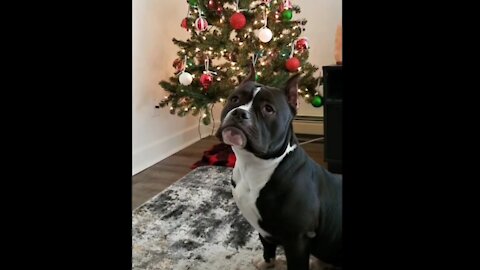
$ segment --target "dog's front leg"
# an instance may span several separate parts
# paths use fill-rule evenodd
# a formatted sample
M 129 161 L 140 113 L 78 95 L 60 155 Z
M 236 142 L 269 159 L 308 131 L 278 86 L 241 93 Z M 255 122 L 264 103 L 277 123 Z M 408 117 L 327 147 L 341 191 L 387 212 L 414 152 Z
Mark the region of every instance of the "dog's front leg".
M 302 234 L 292 235 L 286 238 L 285 241 L 284 247 L 287 263 L 288 270 L 309 270 L 309 259 L 310 255 L 309 246 L 309 240 L 306 236 Z
M 263 262 L 260 258 L 260 260 L 253 261 L 256 268 L 260 270 L 267 269 L 273 269 L 275 266 L 275 261 L 277 244 L 270 240 L 265 239 L 260 233 L 259 237 L 263 246 Z

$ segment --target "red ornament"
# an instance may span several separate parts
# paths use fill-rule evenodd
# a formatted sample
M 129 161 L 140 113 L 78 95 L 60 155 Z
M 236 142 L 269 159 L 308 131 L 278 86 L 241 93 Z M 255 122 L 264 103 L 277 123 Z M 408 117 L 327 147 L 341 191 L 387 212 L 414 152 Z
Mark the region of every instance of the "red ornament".
M 280 4 L 279 9 L 280 13 L 284 11 L 285 10 L 291 9 L 292 7 L 292 5 L 289 0 L 286 0 L 284 1 Z
M 213 77 L 209 74 L 202 74 L 200 78 L 200 82 L 204 89 L 207 90 L 212 83 L 213 81 Z
M 221 15 L 223 11 L 223 7 L 222 6 L 218 6 L 216 10 L 217 10 L 217 14 L 220 15 Z
M 242 29 L 246 24 L 246 20 L 245 16 L 241 13 L 239 12 L 237 12 L 231 16 L 230 21 L 231 26 L 235 29 L 238 30 Z
M 185 29 L 188 29 L 187 22 L 187 18 L 184 18 L 181 23 L 181 27 Z
M 295 48 L 300 51 L 303 52 L 305 50 L 309 49 L 308 40 L 307 38 L 301 38 L 297 40 L 295 44 Z
M 172 65 L 176 70 L 176 72 L 174 73 L 176 73 L 183 70 L 184 68 L 184 61 L 180 59 L 176 59 L 176 61 L 175 59 Z
M 201 17 L 200 17 L 195 21 L 196 29 L 199 31 L 203 31 L 207 30 L 208 24 L 207 20 L 205 18 Z
M 285 62 L 285 66 L 288 71 L 292 72 L 296 72 L 300 66 L 301 65 L 300 60 L 296 57 L 291 57 Z
M 215 10 L 217 6 L 214 0 L 209 0 L 208 3 L 208 8 L 211 10 Z

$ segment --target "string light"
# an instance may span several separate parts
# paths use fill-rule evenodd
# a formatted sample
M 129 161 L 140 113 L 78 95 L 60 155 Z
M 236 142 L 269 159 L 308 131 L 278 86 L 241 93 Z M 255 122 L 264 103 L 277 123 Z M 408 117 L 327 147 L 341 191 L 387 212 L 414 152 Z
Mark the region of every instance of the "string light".
M 221 98 L 219 99 L 221 103 L 222 101 L 222 103 L 225 102 L 225 99 Z
M 170 108 L 170 110 L 173 110 L 174 109 L 172 105 Z
M 180 50 L 183 52 L 181 53 L 185 53 L 186 52 L 185 49 Z
M 280 34 L 280 38 L 283 38 L 283 34 Z
M 243 44 L 243 42 L 239 42 L 239 45 L 242 46 Z
M 305 98 L 309 98 L 309 94 L 307 94 L 306 93 Z
M 187 108 L 185 108 L 184 111 L 186 112 L 190 109 Z
M 257 75 L 260 76 L 263 74 L 259 71 L 258 73 L 257 71 Z
M 204 36 L 201 37 L 203 38 L 201 39 L 206 40 L 206 37 Z
M 221 78 L 219 77 L 217 77 L 217 81 L 221 81 Z
M 252 32 L 253 31 L 252 28 L 248 28 L 248 32 Z
M 197 47 L 195 50 L 195 52 L 199 52 L 201 50 Z
M 196 110 L 196 107 L 194 106 L 191 108 L 194 110 Z
M 207 114 L 204 113 L 202 117 L 205 118 L 207 117 Z

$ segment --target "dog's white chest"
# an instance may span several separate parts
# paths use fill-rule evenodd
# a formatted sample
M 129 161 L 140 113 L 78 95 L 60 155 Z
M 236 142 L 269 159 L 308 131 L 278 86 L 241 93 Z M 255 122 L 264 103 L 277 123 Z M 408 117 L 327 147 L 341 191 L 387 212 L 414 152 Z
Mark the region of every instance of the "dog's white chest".
M 233 179 L 236 185 L 234 189 L 232 186 L 233 197 L 241 213 L 247 220 L 258 232 L 264 236 L 270 236 L 270 234 L 260 227 L 259 220 L 261 220 L 261 216 L 256 205 L 259 194 L 261 190 L 269 180 L 275 169 L 285 156 L 287 154 L 295 149 L 296 145 L 292 146 L 289 146 L 282 156 L 271 160 L 264 160 L 256 157 L 252 154 L 241 149 L 232 148 L 237 158 L 234 170 L 233 171 Z
M 260 190 L 264 187 L 267 182 L 268 182 L 269 178 L 265 179 L 265 177 L 260 178 L 256 177 L 251 173 L 245 172 L 240 172 L 240 170 L 235 167 L 233 180 L 236 182 L 236 186 L 232 191 L 234 199 L 239 209 L 242 214 L 251 225 L 259 232 L 264 236 L 269 236 L 270 234 L 265 231 L 260 227 L 258 222 L 261 218 L 260 214 L 256 205 L 256 201 L 259 195 Z M 249 183 L 254 181 L 259 184 L 251 187 Z

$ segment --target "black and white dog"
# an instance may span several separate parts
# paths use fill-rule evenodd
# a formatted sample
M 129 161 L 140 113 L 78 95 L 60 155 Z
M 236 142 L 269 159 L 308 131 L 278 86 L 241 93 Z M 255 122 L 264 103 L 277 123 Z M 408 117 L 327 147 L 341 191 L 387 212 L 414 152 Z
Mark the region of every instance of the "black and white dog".
M 277 244 L 284 247 L 288 270 L 308 270 L 310 255 L 317 259 L 317 263 L 338 267 L 342 266 L 342 179 L 326 170 L 311 159 L 299 145 L 292 127 L 292 121 L 297 112 L 298 86 L 300 73 L 289 79 L 284 90 L 259 84 L 254 81 L 254 70 L 251 66 L 250 75 L 232 92 L 221 114 L 222 122 L 216 136 L 225 143 L 231 145 L 237 158 L 231 182 L 234 200 L 245 218 L 258 232 L 264 248 L 263 259 L 256 267 L 262 269 L 274 267 Z

